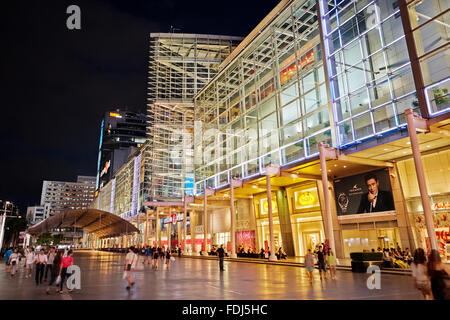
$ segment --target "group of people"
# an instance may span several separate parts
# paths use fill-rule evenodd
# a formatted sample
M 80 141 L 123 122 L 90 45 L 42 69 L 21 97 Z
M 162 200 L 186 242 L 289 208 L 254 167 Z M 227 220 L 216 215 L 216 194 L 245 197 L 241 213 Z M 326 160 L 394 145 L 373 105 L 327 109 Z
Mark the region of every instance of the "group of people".
M 156 247 L 145 245 L 141 248 L 136 248 L 132 245 L 129 249 L 125 259 L 124 276 L 122 277 L 128 281 L 127 291 L 128 289 L 129 291 L 134 284 L 134 273 L 137 268 L 138 264 L 139 266 L 140 255 L 144 256 L 142 262 L 143 266 L 150 265 L 150 259 L 151 261 L 152 269 L 157 270 L 158 268 L 158 261 L 159 259 L 163 260 L 163 265 L 165 265 L 166 270 L 169 270 L 170 262 L 175 260 L 171 253 L 177 252 L 180 257 L 181 255 L 181 247 L 178 246 L 176 249 L 172 250 L 167 249 L 164 247 Z
M 335 281 L 336 277 L 336 270 L 337 260 L 335 255 L 331 248 L 328 248 L 325 253 L 324 248 L 321 244 L 318 248 L 318 250 L 313 253 L 310 248 L 305 256 L 305 260 L 304 264 L 311 284 L 313 280 L 313 273 L 316 260 L 318 268 L 321 281 L 327 279 L 327 265 L 330 272 L 330 278 Z
M 389 249 L 385 248 L 381 251 L 380 247 L 376 250 L 379 252 L 383 252 L 384 267 L 391 268 L 404 268 L 404 269 L 408 268 L 411 264 L 413 260 L 411 253 L 407 247 L 404 251 L 398 246 L 397 249 L 391 248 Z M 373 253 L 375 251 L 372 249 Z
M 412 275 L 414 279 L 414 285 L 423 295 L 425 300 L 429 300 L 433 299 L 438 300 L 450 300 L 450 288 L 446 286 L 445 279 L 449 279 L 450 274 L 450 270 L 449 266 L 442 263 L 439 251 L 433 249 L 427 258 L 426 254 L 422 248 L 419 248 L 415 250 L 411 267 Z
M 36 287 L 47 281 L 49 274 L 50 278 L 45 292 L 50 295 L 50 289 L 53 284 L 57 284 L 56 292 L 63 293 L 63 287 L 64 281 L 68 275 L 67 270 L 73 263 L 72 250 L 56 250 L 56 247 L 41 248 L 37 253 L 33 247 L 27 247 L 24 252 L 16 248 L 9 248 L 5 253 L 5 270 L 10 273 L 11 278 L 14 278 L 21 265 L 22 260 L 24 260 L 23 266 L 25 273 L 25 279 L 32 277 L 33 270 L 35 270 L 35 277 Z

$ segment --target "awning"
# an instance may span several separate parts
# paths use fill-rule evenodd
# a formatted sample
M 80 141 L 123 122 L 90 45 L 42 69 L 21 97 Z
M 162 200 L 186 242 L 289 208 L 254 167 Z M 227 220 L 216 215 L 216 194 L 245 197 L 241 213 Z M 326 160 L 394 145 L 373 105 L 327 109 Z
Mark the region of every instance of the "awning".
M 27 233 L 34 235 L 38 235 L 49 232 L 57 228 L 67 228 L 74 227 L 83 229 L 90 233 L 95 234 L 98 238 L 111 237 L 139 232 L 139 231 L 134 225 L 118 216 L 114 214 L 105 211 L 94 209 L 85 209 L 79 210 L 67 209 L 59 214 L 48 218 L 37 224 L 27 229 Z

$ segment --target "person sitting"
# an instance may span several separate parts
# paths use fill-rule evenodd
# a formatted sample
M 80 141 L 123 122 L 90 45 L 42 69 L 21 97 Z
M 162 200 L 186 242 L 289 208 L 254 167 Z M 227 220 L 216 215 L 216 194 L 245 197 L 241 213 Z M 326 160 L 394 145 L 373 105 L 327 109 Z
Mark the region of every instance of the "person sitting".
M 260 254 L 260 258 L 265 258 L 265 252 L 263 248 L 261 248 Z
M 279 253 L 280 259 L 287 259 L 287 255 L 285 251 L 280 247 Z
M 393 268 L 393 260 L 388 249 L 385 248 L 383 251 L 383 266 L 387 268 Z

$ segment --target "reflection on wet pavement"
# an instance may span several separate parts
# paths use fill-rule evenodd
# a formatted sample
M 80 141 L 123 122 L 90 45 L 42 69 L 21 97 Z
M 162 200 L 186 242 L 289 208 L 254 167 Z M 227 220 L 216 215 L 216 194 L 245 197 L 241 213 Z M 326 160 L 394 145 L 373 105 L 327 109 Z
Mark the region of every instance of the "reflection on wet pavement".
M 136 284 L 129 293 L 126 289 L 126 281 L 122 279 L 125 255 L 105 252 L 81 251 L 74 254 L 75 264 L 81 267 L 81 290 L 76 290 L 71 294 L 66 293 L 62 295 L 55 293 L 53 287 L 49 296 L 45 294 L 46 284 L 35 286 L 34 277 L 25 280 L 22 266 L 15 279 L 10 279 L 3 266 L 0 269 L 0 299 L 42 299 L 46 300 L 57 299 L 73 300 L 146 299 L 154 299 L 171 300 L 175 299 L 204 300 L 281 299 L 285 300 L 298 299 L 304 300 L 337 299 L 422 299 L 420 293 L 413 288 L 411 276 L 385 274 L 381 275 L 381 290 L 369 290 L 366 285 L 368 274 L 360 274 L 347 271 L 337 271 L 337 280 L 321 281 L 317 270 L 314 271 L 314 282 L 310 285 L 305 268 L 232 262 L 225 262 L 225 271 L 220 273 L 218 261 L 186 258 L 176 258 L 167 271 L 164 266 L 160 258 L 158 270 L 152 270 L 151 266 L 142 267 L 143 257 L 140 257 L 139 269 L 135 272 Z

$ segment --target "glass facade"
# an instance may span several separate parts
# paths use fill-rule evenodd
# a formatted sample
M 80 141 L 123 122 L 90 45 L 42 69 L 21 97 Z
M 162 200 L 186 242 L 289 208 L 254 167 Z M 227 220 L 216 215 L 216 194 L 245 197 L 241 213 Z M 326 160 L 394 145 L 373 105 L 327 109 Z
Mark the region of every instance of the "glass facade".
M 145 152 L 146 165 L 143 189 L 143 196 L 146 201 L 172 201 L 181 200 L 184 195 L 186 179 L 191 177 L 193 173 L 193 154 L 192 137 L 194 128 L 194 119 L 193 96 L 202 88 L 218 73 L 220 64 L 240 42 L 241 38 L 224 36 L 192 34 L 152 34 L 150 36 L 148 88 L 148 115 L 147 134 L 148 146 Z
M 425 90 L 426 99 L 429 115 L 436 115 L 450 110 L 450 98 L 449 94 L 450 86 L 450 55 L 449 46 L 450 24 L 449 1 L 441 0 L 432 0 L 416 1 L 408 1 L 407 5 L 409 18 L 411 22 L 411 30 L 413 35 L 414 43 Z
M 330 92 L 336 119 L 337 140 L 339 145 L 343 146 L 372 137 L 406 124 L 404 111 L 409 108 L 417 109 L 418 105 L 413 77 L 401 18 L 397 0 L 358 1 L 340 0 L 326 2 L 321 0 L 322 22 L 324 41 L 330 85 Z
M 201 192 L 204 183 L 207 187 L 218 187 L 229 182 L 230 177 L 245 178 L 264 172 L 264 168 L 269 164 L 283 165 L 304 159 L 318 154 L 318 142 L 325 141 L 332 145 L 329 111 L 316 7 L 316 1 L 296 1 L 284 9 L 278 18 L 272 23 L 235 59 L 195 98 L 195 118 L 197 124 L 194 142 L 195 154 L 195 173 L 197 184 L 197 193 Z

